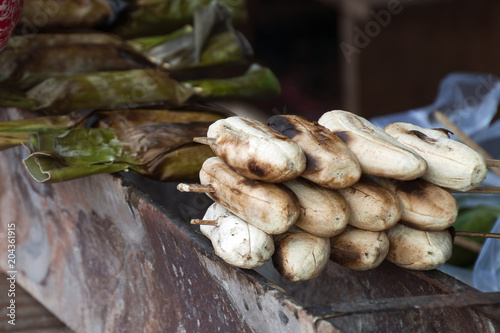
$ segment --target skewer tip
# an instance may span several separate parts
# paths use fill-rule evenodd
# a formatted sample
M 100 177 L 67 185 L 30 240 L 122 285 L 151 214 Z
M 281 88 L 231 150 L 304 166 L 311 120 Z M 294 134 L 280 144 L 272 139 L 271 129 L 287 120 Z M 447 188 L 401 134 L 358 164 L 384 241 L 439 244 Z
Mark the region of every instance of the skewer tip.
M 193 140 L 193 142 L 199 143 L 207 145 L 212 145 L 216 144 L 216 138 L 202 137 L 194 137 Z
M 191 221 L 190 223 L 194 225 L 206 225 L 215 226 L 217 225 L 217 221 L 215 220 L 211 220 L 195 219 L 191 219 Z
M 177 190 L 181 191 L 182 192 L 191 192 L 206 193 L 215 192 L 215 190 L 209 185 L 197 184 L 193 184 L 179 183 L 177 186 Z

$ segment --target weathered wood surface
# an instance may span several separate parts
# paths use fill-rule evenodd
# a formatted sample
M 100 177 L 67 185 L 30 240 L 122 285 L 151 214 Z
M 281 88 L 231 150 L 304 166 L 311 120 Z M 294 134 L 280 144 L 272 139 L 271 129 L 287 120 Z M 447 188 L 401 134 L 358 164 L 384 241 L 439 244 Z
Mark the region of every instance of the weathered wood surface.
M 370 272 L 354 272 L 331 263 L 317 279 L 300 283 L 289 283 L 280 278 L 270 264 L 254 272 L 230 267 L 216 257 L 208 242 L 198 231 L 198 227 L 189 225 L 189 218 L 201 216 L 209 202 L 205 195 L 177 193 L 174 184 L 159 184 L 132 176 L 132 181 L 149 192 L 151 197 L 121 177 L 101 175 L 59 184 L 41 185 L 31 180 L 21 165 L 22 147 L 0 152 L 0 169 L 3 175 L 0 179 L 0 257 L 6 258 L 6 224 L 16 223 L 18 282 L 65 323 L 77 332 L 333 332 L 337 331 L 362 332 L 493 332 L 500 329 L 500 309 L 498 305 L 467 307 L 467 303 L 454 307 L 408 308 L 408 298 L 415 296 L 469 293 L 475 290 L 438 271 L 412 272 L 387 263 Z M 348 303 L 399 297 L 407 298 L 400 308 L 372 314 L 366 307 L 359 313 L 353 312 L 326 320 L 320 320 L 312 314 L 313 306 Z M 6 260 L 1 260 L 0 269 L 6 270 Z

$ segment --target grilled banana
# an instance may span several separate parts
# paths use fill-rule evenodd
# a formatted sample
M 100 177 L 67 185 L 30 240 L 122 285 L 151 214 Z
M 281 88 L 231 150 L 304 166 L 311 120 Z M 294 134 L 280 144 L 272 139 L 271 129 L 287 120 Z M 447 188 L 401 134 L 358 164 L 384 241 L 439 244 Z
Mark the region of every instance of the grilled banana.
M 277 115 L 271 117 L 268 121 L 268 126 L 282 133 L 302 147 L 306 157 L 307 161 L 306 169 L 301 176 L 313 182 L 332 189 L 344 188 L 354 184 L 358 181 L 361 175 L 361 170 L 358 162 L 355 156 L 342 140 L 336 135 L 324 127 L 316 123 L 311 122 L 301 117 L 293 115 Z
M 422 179 L 418 179 L 406 182 L 382 178 L 378 178 L 377 182 L 395 193 L 402 203 L 402 210 L 401 223 L 416 229 L 432 231 L 443 230 L 451 226 L 456 220 L 458 213 L 458 205 L 456 200 L 453 195 L 446 190 L 440 187 Z
M 325 113 L 318 122 L 339 136 L 354 154 L 358 160 L 363 173 L 371 175 L 402 180 L 409 180 L 417 178 L 423 175 L 427 168 L 427 164 L 425 160 L 414 151 L 398 142 L 392 138 L 381 129 L 377 127 L 364 118 L 363 118 L 347 111 L 336 110 Z
M 298 227 L 314 235 L 321 237 L 331 237 L 340 233 L 346 226 L 349 220 L 350 215 L 350 211 L 346 201 L 342 195 L 336 191 L 322 187 L 305 179 L 300 178 L 283 184 L 291 189 L 298 197 L 301 208 L 301 212 L 295 224 Z
M 297 228 L 294 228 L 281 235 L 275 236 L 275 251 L 272 257 L 273 264 L 279 273 L 285 278 L 292 281 L 302 281 L 311 279 L 316 277 L 323 271 L 327 264 L 330 253 L 330 245 L 329 238 L 322 238 L 310 234 Z
M 207 133 L 208 138 L 212 140 L 210 146 L 215 154 L 236 172 L 245 177 L 274 183 L 288 181 L 298 177 L 306 169 L 306 158 L 301 147 L 281 133 L 257 121 L 242 117 L 231 117 L 217 121 L 210 126 Z
M 375 268 L 384 260 L 389 250 L 389 239 L 384 231 L 378 232 L 363 230 L 348 226 L 342 233 L 334 237 L 330 238 L 331 250 L 330 259 L 340 265 L 353 270 L 366 270 Z
M 437 268 L 444 264 L 451 256 L 452 252 L 452 236 L 448 230 L 438 231 L 423 231 L 414 229 L 400 224 L 398 224 L 386 232 L 390 243 L 390 248 L 387 256 L 387 260 L 399 266 L 410 269 L 417 270 L 429 270 Z
M 253 269 L 261 266 L 267 262 L 271 257 L 274 251 L 273 237 L 247 223 L 230 212 L 221 205 L 214 203 L 208 208 L 204 217 L 205 220 L 217 220 L 217 226 L 207 225 L 201 225 L 200 230 L 206 237 L 210 239 L 214 248 L 216 254 L 228 263 L 234 266 L 247 269 Z
M 388 229 L 395 225 L 400 219 L 402 215 L 402 206 L 400 201 L 393 192 L 376 183 L 372 180 L 363 176 L 359 182 L 348 188 L 338 190 L 345 198 L 351 210 L 351 216 L 349 224 L 360 229 L 372 231 L 380 231 Z
M 296 221 L 300 213 L 300 207 L 298 199 L 294 193 L 282 184 L 273 184 L 245 178 L 228 167 L 222 160 L 217 157 L 212 157 L 205 161 L 200 172 L 200 182 L 205 185 L 209 185 L 213 191 L 206 194 L 214 201 L 224 206 L 236 215 L 248 223 L 260 229 L 269 234 L 279 234 L 284 232 L 290 228 Z
M 485 179 L 487 172 L 487 167 L 484 158 L 478 153 L 464 144 L 449 138 L 448 131 L 441 129 L 427 129 L 408 123 L 394 123 L 385 127 L 385 130 L 388 134 L 401 143 L 413 149 L 427 161 L 428 167 L 426 173 L 421 177 L 437 185 L 459 191 L 467 191 L 479 185 Z

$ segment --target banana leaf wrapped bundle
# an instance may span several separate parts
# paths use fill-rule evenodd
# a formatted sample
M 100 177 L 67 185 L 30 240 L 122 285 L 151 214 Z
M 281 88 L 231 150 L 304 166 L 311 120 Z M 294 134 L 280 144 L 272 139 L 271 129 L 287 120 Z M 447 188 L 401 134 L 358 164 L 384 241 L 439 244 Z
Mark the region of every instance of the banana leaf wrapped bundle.
M 51 77 L 70 76 L 79 74 L 161 67 L 171 72 L 188 68 L 211 66 L 245 61 L 252 55 L 252 49 L 245 37 L 232 27 L 228 9 L 216 3 L 199 8 L 195 16 L 194 27 L 187 26 L 167 35 L 141 38 L 127 41 L 111 34 L 94 32 L 61 34 L 61 33 L 16 36 L 12 38 L 7 49 L 0 56 L 0 82 L 5 86 L 25 91 Z
M 195 180 L 203 162 L 213 154 L 210 148 L 193 142 L 193 137 L 205 135 L 210 122 L 184 122 L 180 123 L 151 123 L 123 129 L 103 128 L 79 128 L 68 130 L 51 130 L 31 135 L 29 147 L 30 153 L 22 162 L 30 174 L 37 182 L 46 183 L 60 182 L 102 173 L 113 173 L 121 171 L 133 171 L 159 181 L 168 181 Z
M 71 111 L 104 108 L 116 109 L 121 106 L 132 107 L 161 103 L 167 103 L 173 106 L 180 106 L 191 100 L 198 98 L 209 99 L 225 97 L 236 98 L 268 98 L 277 96 L 281 90 L 278 80 L 269 69 L 258 65 L 253 65 L 241 76 L 235 78 L 198 80 L 178 82 L 170 77 L 168 73 L 160 70 L 133 70 L 113 72 L 105 72 L 63 77 L 54 77 L 44 81 L 27 91 L 24 95 L 0 89 L 0 107 L 17 107 L 33 111 L 38 111 L 48 114 L 66 114 Z
M 105 110 L 90 110 L 76 111 L 66 115 L 60 115 L 39 117 L 10 121 L 0 122 L 0 150 L 4 150 L 22 144 L 26 145 L 30 143 L 31 137 L 35 133 L 46 132 L 56 130 L 67 130 L 79 128 L 101 128 L 124 129 L 151 123 L 171 123 L 194 122 L 213 122 L 219 119 L 233 115 L 228 110 L 212 105 L 187 105 L 177 109 L 161 109 L 157 108 L 141 109 Z

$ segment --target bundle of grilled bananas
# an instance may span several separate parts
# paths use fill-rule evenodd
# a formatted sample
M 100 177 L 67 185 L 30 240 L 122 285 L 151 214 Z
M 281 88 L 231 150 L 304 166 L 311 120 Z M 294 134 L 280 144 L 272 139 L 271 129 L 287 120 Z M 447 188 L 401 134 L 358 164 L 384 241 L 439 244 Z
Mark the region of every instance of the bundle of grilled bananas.
M 194 139 L 210 146 L 216 156 L 205 161 L 200 172 L 200 184 L 179 184 L 179 190 L 205 192 L 215 202 L 207 211 L 200 223 L 202 233 L 210 239 L 217 255 L 234 266 L 251 269 L 262 265 L 272 258 L 273 264 L 284 278 L 294 281 L 307 280 L 316 277 L 326 266 L 329 259 L 352 270 L 367 270 L 378 266 L 384 259 L 406 268 L 418 270 L 434 269 L 445 263 L 451 255 L 452 235 L 449 229 L 457 217 L 458 205 L 450 191 L 467 191 L 479 185 L 487 175 L 487 164 L 482 156 L 468 147 L 450 138 L 447 131 L 442 129 L 427 129 L 406 123 L 392 123 L 382 130 L 363 118 L 350 112 L 336 110 L 325 113 L 316 123 L 294 115 L 279 115 L 271 117 L 266 124 L 242 117 L 232 117 L 216 121 L 208 128 L 207 137 Z

